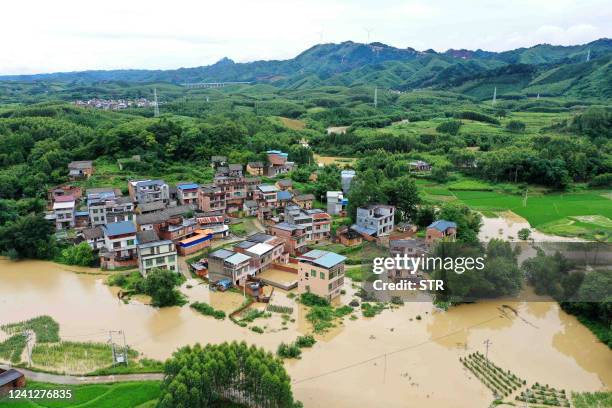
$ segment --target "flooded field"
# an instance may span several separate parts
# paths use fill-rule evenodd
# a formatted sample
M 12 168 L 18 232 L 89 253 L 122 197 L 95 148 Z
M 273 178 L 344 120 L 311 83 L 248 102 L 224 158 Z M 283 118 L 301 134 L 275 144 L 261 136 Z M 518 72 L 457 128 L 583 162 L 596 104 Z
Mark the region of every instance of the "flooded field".
M 520 216 L 510 211 L 500 213 L 498 217 L 493 218 L 489 217 L 482 217 L 483 224 L 479 233 L 479 239 L 482 241 L 488 241 L 495 238 L 511 241 L 519 241 L 518 233 L 521 229 L 526 228 L 531 230 L 530 240 L 537 242 L 578 242 L 585 241 L 579 238 L 563 237 L 546 234 L 532 228 L 527 220 Z
M 296 396 L 307 407 L 407 407 L 487 407 L 493 399 L 491 392 L 460 365 L 458 358 L 474 351 L 484 352 L 484 340 L 490 340 L 489 358 L 501 367 L 510 370 L 530 383 L 536 382 L 575 391 L 609 390 L 612 385 L 612 352 L 573 317 L 566 314 L 553 302 L 529 303 L 515 300 L 489 302 L 456 307 L 447 312 L 435 310 L 430 303 L 408 303 L 402 307 L 385 311 L 373 318 L 346 319 L 341 326 L 322 336 L 312 349 L 304 351 L 302 359 L 286 362 Z M 227 320 L 220 321 L 201 315 L 187 307 L 155 309 L 140 301 L 125 304 L 116 297 L 116 290 L 104 284 L 105 275 L 89 269 L 67 267 L 40 261 L 12 262 L 0 258 L 0 324 L 19 321 L 45 314 L 59 321 L 61 338 L 77 341 L 106 341 L 108 330 L 125 330 L 127 343 L 150 358 L 165 359 L 178 347 L 186 344 L 244 340 L 274 351 L 281 341 L 291 341 L 308 330 L 304 308 L 296 306 L 292 316 L 294 320 L 283 330 L 277 325 L 278 316 L 254 321 L 258 326 L 271 326 L 264 334 L 256 334 Z M 242 295 L 235 293 L 211 293 L 206 286 L 189 281 L 182 289 L 192 301 L 205 301 L 218 309 L 230 311 L 242 302 Z M 504 304 L 512 307 L 517 313 L 509 312 Z

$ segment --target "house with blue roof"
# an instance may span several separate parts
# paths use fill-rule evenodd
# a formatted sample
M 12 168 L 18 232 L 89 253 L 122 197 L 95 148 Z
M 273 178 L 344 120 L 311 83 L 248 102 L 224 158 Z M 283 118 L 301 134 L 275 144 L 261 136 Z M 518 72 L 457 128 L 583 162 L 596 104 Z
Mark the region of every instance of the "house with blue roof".
M 104 236 L 104 247 L 100 249 L 100 261 L 102 268 L 110 269 L 114 269 L 118 267 L 129 266 L 133 266 L 137 265 L 137 231 L 134 223 L 130 221 L 109 223 L 103 226 L 102 229 Z
M 340 295 L 344 282 L 346 257 L 333 252 L 321 250 L 311 250 L 298 257 L 298 293 L 312 293 L 322 297 L 330 301 Z
M 178 183 L 176 186 L 176 193 L 177 199 L 180 205 L 197 205 L 198 194 L 199 186 L 197 183 L 189 182 L 185 182 L 183 183 Z
M 455 222 L 444 220 L 437 220 L 428 226 L 426 230 L 426 235 L 425 242 L 429 245 L 431 245 L 438 241 L 442 239 L 447 239 L 454 240 L 456 237 L 457 229 L 457 225 Z

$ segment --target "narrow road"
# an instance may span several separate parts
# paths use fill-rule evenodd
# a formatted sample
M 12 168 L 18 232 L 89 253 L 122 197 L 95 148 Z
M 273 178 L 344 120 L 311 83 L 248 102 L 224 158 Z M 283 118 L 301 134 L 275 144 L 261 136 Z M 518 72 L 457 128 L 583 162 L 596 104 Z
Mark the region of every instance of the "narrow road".
M 36 381 L 49 383 L 69 385 L 88 384 L 110 383 L 115 382 L 139 381 L 163 380 L 163 373 L 122 374 L 120 375 L 93 376 L 78 376 L 51 374 L 33 371 L 23 368 L 14 368 L 23 373 L 28 379 Z M 13 368 L 11 366 L 0 364 L 0 368 L 7 370 L 8 369 Z

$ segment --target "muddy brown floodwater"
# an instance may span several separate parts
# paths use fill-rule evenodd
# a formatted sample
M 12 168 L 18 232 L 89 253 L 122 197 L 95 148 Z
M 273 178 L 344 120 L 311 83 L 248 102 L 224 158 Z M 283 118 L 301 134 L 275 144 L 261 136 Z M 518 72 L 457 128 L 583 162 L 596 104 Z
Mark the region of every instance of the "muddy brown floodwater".
M 448 312 L 438 311 L 429 303 L 408 303 L 402 307 L 385 311 L 373 318 L 346 319 L 341 326 L 322 336 L 311 350 L 305 350 L 300 360 L 286 362 L 296 396 L 307 407 L 487 407 L 493 399 L 489 390 L 463 368 L 457 358 L 477 350 L 484 352 L 483 341 L 490 339 L 489 357 L 500 367 L 511 370 L 530 384 L 536 381 L 569 391 L 610 390 L 612 383 L 612 352 L 573 317 L 565 313 L 553 302 L 527 302 L 514 300 L 485 302 L 455 307 Z M 61 338 L 77 341 L 106 341 L 108 330 L 125 329 L 127 343 L 150 358 L 165 359 L 177 348 L 186 344 L 244 340 L 274 351 L 281 341 L 290 341 L 307 330 L 303 308 L 296 307 L 293 313 L 295 320 L 286 330 L 277 330 L 275 319 L 258 319 L 255 324 L 269 327 L 264 334 L 258 334 L 225 320 L 220 321 L 197 314 L 188 307 L 156 309 L 136 300 L 126 305 L 116 297 L 116 289 L 104 285 L 105 275 L 89 269 L 67 267 L 44 261 L 27 261 L 15 262 L 0 258 L 0 324 L 28 319 L 45 313 L 59 322 Z M 230 310 L 241 303 L 241 296 L 235 293 L 210 293 L 204 285 L 181 289 L 193 300 L 206 300 L 219 309 Z M 504 308 L 504 304 L 516 309 L 518 315 Z

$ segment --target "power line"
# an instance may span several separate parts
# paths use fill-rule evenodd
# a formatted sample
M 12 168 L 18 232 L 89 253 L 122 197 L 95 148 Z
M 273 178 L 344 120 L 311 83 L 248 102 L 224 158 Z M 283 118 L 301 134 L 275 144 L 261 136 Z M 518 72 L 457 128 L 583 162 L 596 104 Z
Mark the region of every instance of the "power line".
M 405 347 L 391 352 L 385 353 L 342 367 L 320 374 L 302 379 L 293 381 L 294 384 L 312 380 L 347 370 L 373 361 L 381 358 L 382 357 L 386 358 L 388 356 L 399 353 L 422 346 L 429 343 L 445 338 L 466 330 L 482 325 L 499 318 L 499 316 L 493 317 L 470 326 L 465 327 L 434 338 L 430 338 L 420 343 Z

